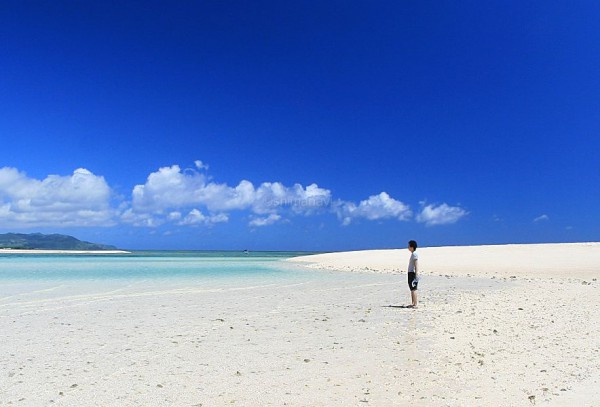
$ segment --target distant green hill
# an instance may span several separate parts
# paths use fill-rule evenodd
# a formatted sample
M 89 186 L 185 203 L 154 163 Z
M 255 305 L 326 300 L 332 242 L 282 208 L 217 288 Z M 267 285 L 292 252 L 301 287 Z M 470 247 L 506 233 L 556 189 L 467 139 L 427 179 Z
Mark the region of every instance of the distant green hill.
M 67 250 L 116 250 L 114 246 L 92 243 L 79 240 L 72 236 L 57 234 L 53 234 L 47 235 L 39 233 L 27 234 L 7 233 L 5 234 L 0 234 L 0 248 L 25 249 Z

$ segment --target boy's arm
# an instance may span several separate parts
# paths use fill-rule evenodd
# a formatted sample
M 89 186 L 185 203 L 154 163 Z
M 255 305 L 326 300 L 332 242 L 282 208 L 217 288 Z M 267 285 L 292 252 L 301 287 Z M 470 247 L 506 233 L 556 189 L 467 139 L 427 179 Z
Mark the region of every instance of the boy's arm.
M 414 262 L 414 267 L 415 275 L 419 274 L 418 273 L 418 260 L 417 258 Z

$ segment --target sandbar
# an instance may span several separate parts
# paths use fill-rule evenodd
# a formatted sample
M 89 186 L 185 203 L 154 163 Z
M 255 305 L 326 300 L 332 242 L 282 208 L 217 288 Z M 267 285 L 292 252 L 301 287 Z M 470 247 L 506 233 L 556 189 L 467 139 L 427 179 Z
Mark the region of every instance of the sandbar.
M 580 278 L 586 279 L 597 277 L 600 272 L 600 243 L 596 242 L 582 243 L 530 244 L 430 247 L 418 248 L 421 267 L 425 274 L 485 277 L 501 277 Z M 329 253 L 298 257 L 289 260 L 317 269 L 369 272 L 387 272 L 396 273 L 406 269 L 407 263 L 406 258 L 407 248 L 400 249 L 375 250 Z
M 600 312 L 598 243 L 561 246 L 536 245 L 485 247 L 419 248 L 423 278 L 420 284 L 418 309 L 405 308 L 410 300 L 404 271 L 408 262 L 407 249 L 326 254 L 279 262 L 278 267 L 290 269 L 288 274 L 255 275 L 213 284 L 187 279 L 104 281 L 73 281 L 5 282 L 0 288 L 0 398 L 6 405 L 205 406 L 498 406 L 560 405 L 595 406 L 600 398 Z

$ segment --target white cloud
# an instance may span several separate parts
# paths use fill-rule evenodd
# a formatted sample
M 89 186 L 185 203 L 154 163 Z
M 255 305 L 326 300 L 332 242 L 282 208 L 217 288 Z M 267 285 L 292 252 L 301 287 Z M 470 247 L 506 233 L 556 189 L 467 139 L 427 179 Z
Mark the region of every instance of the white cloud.
M 253 211 L 258 214 L 264 214 L 271 213 L 280 208 L 291 208 L 294 213 L 309 214 L 328 206 L 331 200 L 331 192 L 326 189 L 319 188 L 317 184 L 311 184 L 305 188 L 299 184 L 294 184 L 294 186 L 289 188 L 278 182 L 273 183 L 265 182 L 256 189 L 252 206 Z
M 141 218 L 143 224 L 148 224 L 147 217 L 164 217 L 164 212 L 177 213 L 184 209 L 196 206 L 204 206 L 212 213 L 221 213 L 237 210 L 251 210 L 254 214 L 265 215 L 274 214 L 280 211 L 288 209 L 297 214 L 311 214 L 329 205 L 331 198 L 331 192 L 312 184 L 304 188 L 300 183 L 288 188 L 279 182 L 264 182 L 256 189 L 251 182 L 244 180 L 234 187 L 209 181 L 205 175 L 194 170 L 182 170 L 177 164 L 169 167 L 163 167 L 148 176 L 146 183 L 142 185 L 137 185 L 133 188 L 131 210 L 125 220 L 135 224 L 140 223 L 135 215 L 147 214 Z M 193 217 L 187 221 L 183 220 L 181 224 L 191 224 Z M 197 167 L 202 167 L 201 163 L 196 163 Z
M 141 213 L 135 212 L 130 208 L 122 213 L 120 217 L 121 221 L 125 223 L 131 224 L 135 226 L 142 227 L 157 227 L 165 223 L 165 220 L 159 217 L 153 215 L 149 213 Z M 173 220 L 172 214 L 169 215 L 170 220 Z
M 196 205 L 203 205 L 212 211 L 222 211 L 246 209 L 251 206 L 255 198 L 254 186 L 249 181 L 243 180 L 235 187 L 230 187 L 225 184 L 209 183 L 205 175 L 193 170 L 182 171 L 178 164 L 170 167 L 163 167 L 149 175 L 145 184 L 135 186 L 132 193 L 132 209 L 137 212 L 149 212 L 160 213 L 169 209 L 178 209 Z
M 532 221 L 535 223 L 543 221 L 547 221 L 549 220 L 549 216 L 545 214 L 541 214 L 543 215 L 537 217 Z
M 332 203 L 332 192 L 314 183 L 306 186 L 296 183 L 289 187 L 280 182 L 264 182 L 256 186 L 247 180 L 242 180 L 235 186 L 214 182 L 203 170 L 209 169 L 206 164 L 198 160 L 193 168 L 183 169 L 177 165 L 163 167 L 148 175 L 145 183 L 133 186 L 130 202 L 113 196 L 110 188 L 103 177 L 81 168 L 66 176 L 50 175 L 40 180 L 28 177 L 25 173 L 10 167 L 0 168 L 0 227 L 79 226 L 107 226 L 119 223 L 155 228 L 164 225 L 201 225 L 208 226 L 229 221 L 229 214 L 233 211 L 245 211 L 250 214 L 249 226 L 254 227 L 266 226 L 285 221 L 288 217 L 300 215 L 308 216 L 326 212 L 335 213 L 343 224 L 347 225 L 356 219 L 379 220 L 387 219 L 408 220 L 414 215 L 408 205 L 382 192 L 357 203 L 339 200 Z M 437 206 L 421 204 L 423 208 L 415 220 L 430 225 L 453 223 L 468 214 L 464 209 L 444 204 Z M 547 215 L 543 215 L 534 221 L 548 220 Z
M 293 199 L 290 203 L 293 210 L 298 213 L 310 214 L 318 210 L 329 206 L 331 202 L 331 191 L 323 188 L 319 188 L 317 184 L 313 183 L 304 189 L 300 184 L 295 184 L 292 190 Z
M 333 208 L 344 225 L 350 224 L 354 218 L 364 218 L 370 220 L 376 220 L 388 218 L 395 218 L 399 220 L 407 220 L 412 216 L 412 212 L 409 206 L 400 201 L 393 199 L 385 192 L 381 192 L 380 194 L 371 196 L 366 200 L 361 201 L 358 205 L 351 202 L 338 200 Z
M 150 174 L 145 184 L 135 186 L 132 193 L 132 206 L 135 211 L 146 212 L 160 212 L 169 208 L 181 208 L 198 202 L 199 196 L 203 190 L 206 184 L 206 178 L 204 175 L 192 170 L 183 173 L 178 165 L 174 165 L 170 167 L 162 167 L 156 172 Z
M 174 212 L 169 213 L 167 218 L 173 221 L 181 219 L 182 215 L 181 212 L 176 211 L 172 211 Z
M 417 215 L 416 220 L 421 223 L 425 223 L 427 227 L 430 226 L 456 223 L 460 219 L 467 215 L 467 211 L 459 207 L 453 207 L 444 203 L 438 206 L 430 205 L 424 206 L 421 212 Z
M 236 187 L 230 187 L 225 184 L 208 183 L 203 189 L 199 191 L 198 195 L 197 204 L 202 204 L 212 211 L 220 211 L 243 210 L 251 207 L 255 199 L 255 190 L 252 183 L 246 180 L 242 180 Z
M 228 221 L 228 216 L 224 214 L 220 214 L 207 216 L 203 214 L 200 210 L 196 209 L 192 209 L 189 213 L 178 225 L 195 225 L 200 224 L 209 225 Z
M 14 168 L 4 167 L 0 169 L 0 225 L 7 227 L 73 226 L 109 226 L 115 224 L 116 211 L 111 208 L 110 204 L 111 190 L 103 177 L 95 175 L 91 172 L 83 168 L 76 169 L 71 176 L 48 175 L 44 180 L 34 179 Z
M 209 168 L 208 164 L 203 163 L 201 160 L 197 160 L 193 162 L 198 170 L 202 170 L 204 169 L 208 170 Z
M 269 216 L 261 218 L 255 218 L 249 222 L 250 227 L 251 226 L 258 226 L 256 227 L 271 225 L 275 223 L 280 220 L 281 220 L 281 216 L 276 214 L 270 214 Z

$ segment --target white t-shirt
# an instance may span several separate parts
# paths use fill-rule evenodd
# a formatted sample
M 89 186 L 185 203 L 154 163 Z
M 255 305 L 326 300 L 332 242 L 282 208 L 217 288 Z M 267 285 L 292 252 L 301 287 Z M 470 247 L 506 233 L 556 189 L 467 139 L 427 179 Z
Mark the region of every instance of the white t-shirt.
M 418 259 L 418 255 L 416 252 L 412 252 L 411 255 L 409 262 L 408 268 L 408 272 L 416 272 L 415 269 L 415 263 Z

